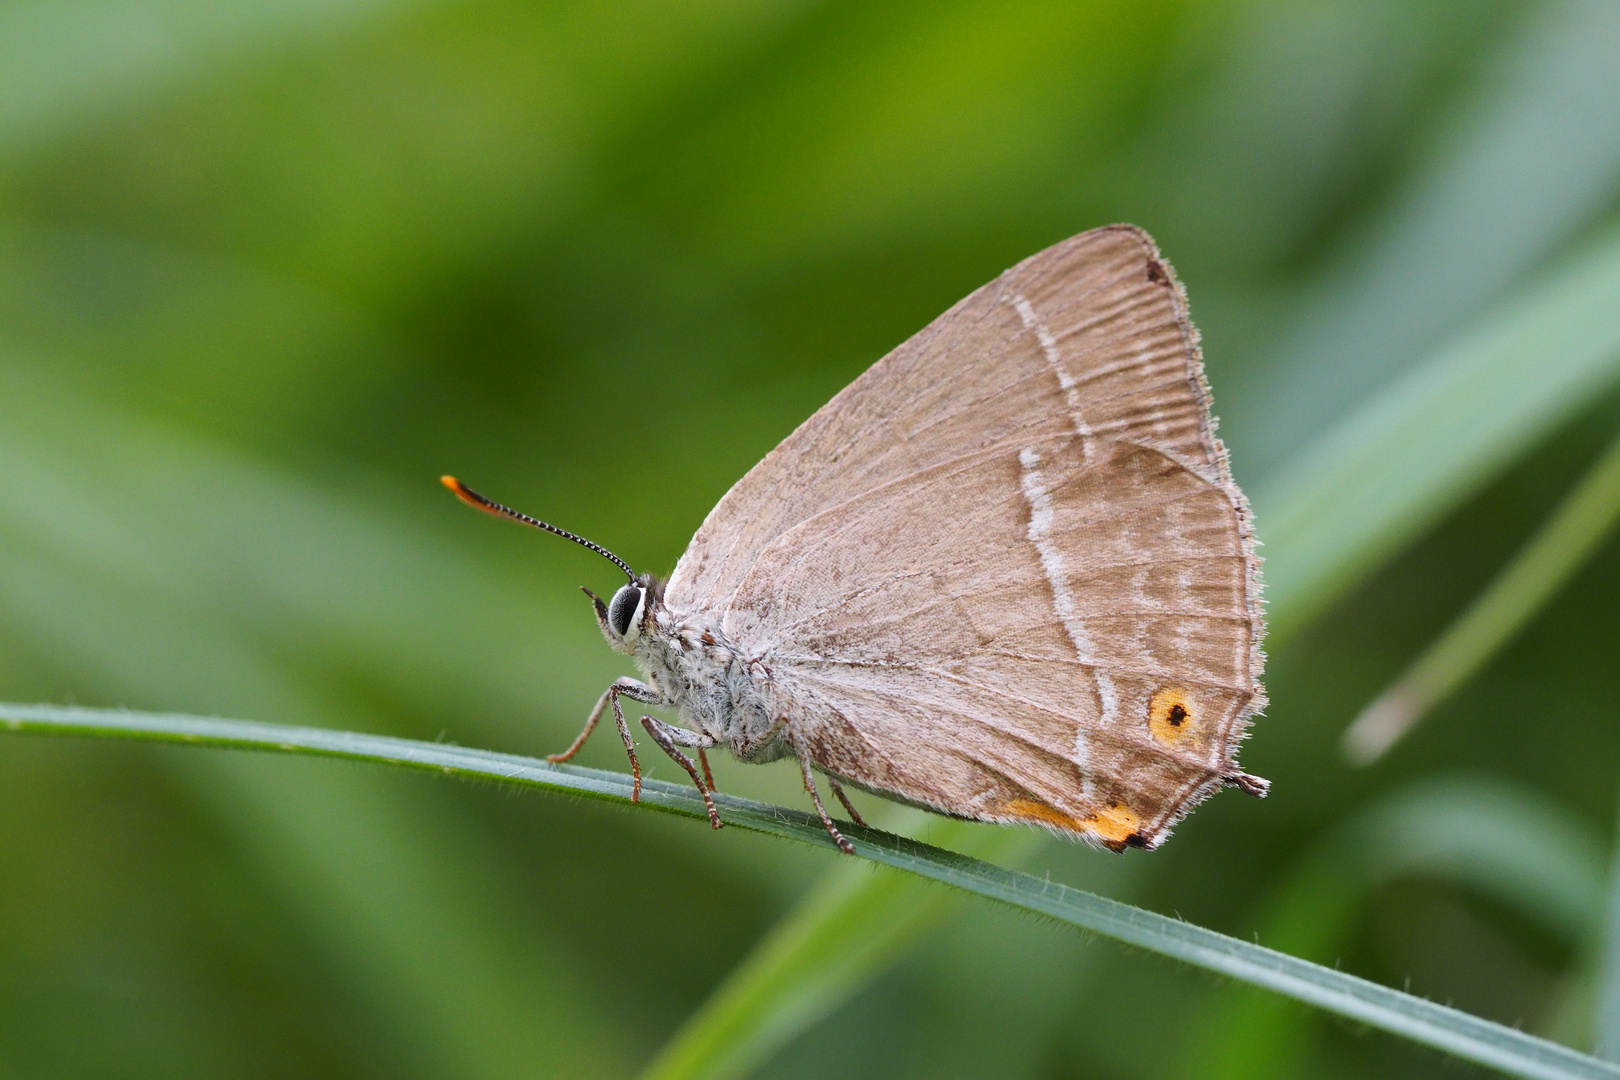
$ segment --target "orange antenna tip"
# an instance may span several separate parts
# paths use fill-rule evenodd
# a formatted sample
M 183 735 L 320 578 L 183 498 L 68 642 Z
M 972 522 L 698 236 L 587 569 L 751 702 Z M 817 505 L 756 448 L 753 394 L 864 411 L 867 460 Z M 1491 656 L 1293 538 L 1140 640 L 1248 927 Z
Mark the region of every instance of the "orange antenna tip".
M 516 511 L 492 500 L 467 487 L 453 476 L 443 475 L 440 481 L 465 503 L 492 515 L 507 518 L 563 537 L 581 545 L 607 558 L 627 574 L 633 583 L 636 579 L 634 571 L 620 558 L 599 545 L 575 534 Z
M 514 513 L 499 505 L 492 502 L 466 486 L 453 476 L 443 475 L 440 481 L 462 501 L 472 507 L 497 516 L 515 517 Z

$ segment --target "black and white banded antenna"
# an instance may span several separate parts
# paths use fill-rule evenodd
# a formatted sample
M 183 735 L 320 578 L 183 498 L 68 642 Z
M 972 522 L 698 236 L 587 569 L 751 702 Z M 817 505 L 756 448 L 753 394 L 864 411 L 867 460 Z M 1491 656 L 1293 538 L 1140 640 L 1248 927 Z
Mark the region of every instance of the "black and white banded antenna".
M 441 477 L 441 482 L 464 502 L 473 507 L 495 516 L 507 518 L 563 537 L 597 553 L 608 559 L 626 573 L 632 583 L 636 582 L 636 574 L 623 560 L 603 547 L 578 535 L 522 513 L 489 499 L 464 485 L 453 476 L 446 475 Z

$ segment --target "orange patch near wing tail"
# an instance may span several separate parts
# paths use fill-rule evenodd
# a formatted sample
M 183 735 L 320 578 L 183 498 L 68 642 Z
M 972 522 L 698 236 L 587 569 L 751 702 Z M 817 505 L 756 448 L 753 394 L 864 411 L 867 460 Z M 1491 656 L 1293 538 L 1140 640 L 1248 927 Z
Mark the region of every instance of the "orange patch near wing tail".
M 1118 852 L 1135 842 L 1142 847 L 1140 829 L 1142 822 L 1138 815 L 1123 804 L 1116 804 L 1085 819 L 1084 826 L 1109 849 Z
M 1128 846 L 1146 846 L 1140 833 L 1141 821 L 1140 816 L 1122 804 L 1116 804 L 1084 819 L 1077 819 L 1044 803 L 1025 798 L 1016 798 L 1002 804 L 998 809 L 998 813 L 1017 820 L 1094 836 L 1104 846 L 1118 853 Z
M 1043 803 L 1031 799 L 1017 798 L 1008 801 L 999 808 L 999 812 L 1013 818 L 1023 821 L 1051 826 L 1077 832 L 1086 832 L 1086 825 L 1077 819 Z

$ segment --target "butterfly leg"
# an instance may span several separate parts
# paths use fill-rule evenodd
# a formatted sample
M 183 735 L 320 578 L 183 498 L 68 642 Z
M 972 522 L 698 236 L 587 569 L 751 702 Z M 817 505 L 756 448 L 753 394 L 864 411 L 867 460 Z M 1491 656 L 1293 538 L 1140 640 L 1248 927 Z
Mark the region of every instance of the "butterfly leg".
M 702 767 L 705 781 L 710 792 L 717 791 L 713 777 L 711 768 L 704 749 L 700 747 L 698 750 L 698 755 L 699 761 Z
M 852 820 L 858 825 L 866 828 L 866 823 L 853 805 L 842 787 L 836 779 L 828 774 L 828 780 L 830 788 L 851 816 Z
M 632 803 L 639 803 L 642 784 L 642 777 L 634 742 L 629 726 L 619 711 L 616 700 L 614 701 L 617 726 L 622 738 L 632 770 L 633 778 Z
M 808 756 L 800 754 L 799 758 L 805 787 L 829 835 L 835 843 L 844 853 L 853 855 L 855 850 L 852 844 L 839 831 L 826 811 L 824 807 L 814 781 Z
M 703 798 L 713 828 L 718 829 L 723 826 L 711 794 L 712 785 L 707 787 L 694 762 L 677 748 L 677 743 L 698 748 L 701 754 L 706 747 L 714 745 L 715 741 L 708 736 L 667 724 L 651 716 L 644 715 L 640 720 L 643 726 L 663 750 L 689 774 Z
M 619 705 L 619 695 L 647 704 L 660 704 L 658 692 L 644 683 L 639 683 L 631 678 L 617 678 L 596 702 L 596 707 L 585 722 L 585 728 L 561 755 L 546 755 L 546 761 L 565 761 L 580 752 L 580 748 L 596 729 L 596 722 L 601 721 L 610 704 L 619 725 L 619 733 L 629 732 Z M 635 750 L 630 746 L 630 766 L 635 767 Z
M 615 681 L 604 694 L 604 698 L 611 707 L 632 769 L 633 779 L 632 802 L 639 802 L 642 783 L 641 772 L 633 738 L 619 702 L 620 696 L 626 696 L 645 703 L 660 703 L 660 699 L 652 689 L 627 678 Z M 573 753 L 589 734 L 601 711 L 600 701 L 585 730 L 572 748 L 567 753 Z

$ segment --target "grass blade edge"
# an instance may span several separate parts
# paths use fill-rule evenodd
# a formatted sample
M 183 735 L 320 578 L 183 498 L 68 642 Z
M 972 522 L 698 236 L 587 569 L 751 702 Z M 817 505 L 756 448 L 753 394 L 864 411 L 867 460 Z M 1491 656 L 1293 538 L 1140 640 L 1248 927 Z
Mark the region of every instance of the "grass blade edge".
M 1605 1077 L 1620 1080 L 1620 1067 L 1494 1022 L 1176 919 L 890 834 L 851 826 L 847 831 L 860 856 L 1248 983 L 1504 1072 L 1537 1080 Z M 378 735 L 181 715 L 39 705 L 0 704 L 0 732 L 110 737 L 347 758 L 520 784 L 628 804 L 631 781 L 625 774 L 550 764 L 539 759 Z M 722 815 L 732 826 L 830 847 L 818 820 L 806 813 L 732 797 L 719 796 Z M 702 802 L 691 788 L 647 780 L 641 802 L 650 808 L 695 818 L 707 817 Z

